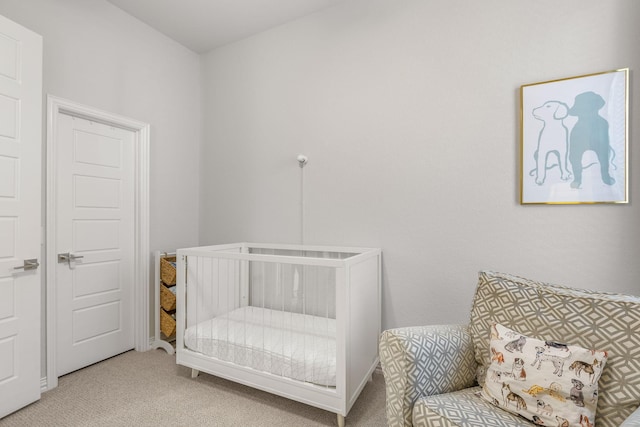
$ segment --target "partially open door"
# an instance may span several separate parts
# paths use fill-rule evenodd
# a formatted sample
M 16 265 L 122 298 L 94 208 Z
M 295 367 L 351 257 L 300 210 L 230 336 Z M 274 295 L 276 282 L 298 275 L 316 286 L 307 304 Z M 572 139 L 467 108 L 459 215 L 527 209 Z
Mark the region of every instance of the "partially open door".
M 42 37 L 0 15 L 0 397 L 0 418 L 40 398 L 41 358 L 41 237 L 41 202 L 42 92 Z

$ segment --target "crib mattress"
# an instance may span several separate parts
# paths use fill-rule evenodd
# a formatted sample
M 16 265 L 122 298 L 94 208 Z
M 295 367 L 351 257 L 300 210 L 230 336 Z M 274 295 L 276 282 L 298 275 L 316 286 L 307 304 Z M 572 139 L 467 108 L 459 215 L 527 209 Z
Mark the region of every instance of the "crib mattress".
M 304 314 L 287 312 L 257 307 L 247 306 L 235 310 L 224 315 L 203 321 L 186 329 L 184 336 L 185 346 L 191 350 L 222 360 L 293 379 L 331 387 L 336 387 L 336 320 Z

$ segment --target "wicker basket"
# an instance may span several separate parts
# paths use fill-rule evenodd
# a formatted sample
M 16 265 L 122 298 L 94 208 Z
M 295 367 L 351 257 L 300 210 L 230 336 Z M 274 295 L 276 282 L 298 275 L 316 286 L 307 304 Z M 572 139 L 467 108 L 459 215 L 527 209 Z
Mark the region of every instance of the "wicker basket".
M 163 309 L 167 311 L 171 311 L 176 309 L 176 295 L 171 292 L 167 287 L 160 283 L 160 304 Z
M 175 262 L 177 257 L 172 257 L 160 258 L 161 281 L 168 285 L 172 285 L 176 283 L 176 268 L 169 262 Z
M 176 331 L 176 320 L 172 318 L 172 316 L 168 314 L 163 310 L 160 310 L 160 330 L 166 337 L 170 337 L 174 335 Z

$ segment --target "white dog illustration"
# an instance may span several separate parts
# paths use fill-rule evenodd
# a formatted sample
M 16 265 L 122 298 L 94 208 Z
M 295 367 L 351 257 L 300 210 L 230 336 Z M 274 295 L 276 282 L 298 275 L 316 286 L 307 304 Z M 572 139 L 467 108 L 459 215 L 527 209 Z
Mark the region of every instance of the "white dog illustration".
M 560 171 L 561 179 L 566 181 L 572 178 L 571 174 L 567 168 L 568 140 L 568 131 L 562 120 L 567 117 L 569 108 L 566 104 L 558 101 L 547 101 L 541 106 L 533 109 L 532 113 L 535 118 L 545 123 L 539 133 L 537 149 L 534 155 L 536 162 L 536 168 L 529 174 L 535 173 L 535 180 L 538 185 L 542 185 L 546 178 L 546 171 L 558 165 Z M 557 162 L 550 161 L 549 154 L 554 154 L 557 158 Z

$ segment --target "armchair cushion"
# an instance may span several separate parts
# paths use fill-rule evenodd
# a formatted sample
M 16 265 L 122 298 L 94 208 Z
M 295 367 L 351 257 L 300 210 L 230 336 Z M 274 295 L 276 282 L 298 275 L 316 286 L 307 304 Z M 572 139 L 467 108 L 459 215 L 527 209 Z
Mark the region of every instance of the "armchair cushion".
M 597 427 L 618 427 L 640 404 L 640 297 L 577 289 L 538 282 L 506 274 L 485 271 L 480 274 L 471 314 L 470 331 L 473 338 L 476 360 L 480 366 L 478 380 L 480 384 L 484 384 L 484 375 L 490 362 L 490 337 L 489 332 L 491 323 L 496 322 L 530 337 L 541 339 L 552 337 L 584 347 L 609 350 L 607 365 L 600 379 L 596 423 Z
M 415 404 L 413 411 L 413 426 L 425 427 L 429 426 L 450 427 L 476 427 L 481 426 L 504 427 L 532 427 L 531 423 L 524 418 L 502 410 L 496 410 L 495 406 L 479 397 L 481 387 L 474 387 L 459 391 L 432 396 L 421 397 Z

